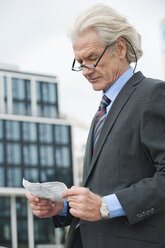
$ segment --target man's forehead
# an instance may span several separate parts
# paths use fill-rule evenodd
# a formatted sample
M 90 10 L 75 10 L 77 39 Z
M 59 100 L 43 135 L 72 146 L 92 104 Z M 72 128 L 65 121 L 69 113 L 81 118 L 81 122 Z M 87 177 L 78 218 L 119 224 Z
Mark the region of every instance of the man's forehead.
M 97 33 L 92 29 L 89 30 L 78 36 L 77 37 L 74 41 L 73 44 L 73 49 L 76 50 L 80 50 L 86 47 L 91 46 L 98 46 L 100 45 L 101 47 L 102 43 L 101 40 Z
M 85 56 L 90 56 L 94 54 L 97 54 L 99 49 L 101 48 L 101 47 L 100 43 L 99 45 L 93 44 L 88 44 L 88 46 L 75 47 L 73 48 L 75 55 L 80 56 L 84 55 Z
M 87 57 L 92 55 L 95 54 L 99 53 L 99 50 L 103 48 L 104 47 L 102 43 L 101 44 L 100 40 L 85 40 L 87 41 L 83 40 L 80 39 L 76 41 L 73 45 L 73 50 L 75 54 L 76 57 L 83 56 L 87 56 Z

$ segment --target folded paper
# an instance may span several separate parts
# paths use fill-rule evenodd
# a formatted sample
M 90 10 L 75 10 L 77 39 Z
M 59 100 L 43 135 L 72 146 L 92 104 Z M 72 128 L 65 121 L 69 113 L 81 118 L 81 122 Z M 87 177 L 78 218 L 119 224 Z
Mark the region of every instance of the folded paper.
M 26 180 L 23 177 L 23 185 L 28 191 L 34 195 L 39 197 L 40 198 L 48 199 L 56 201 L 62 201 L 66 200 L 62 198 L 61 195 L 67 188 L 67 187 L 64 183 L 56 181 L 52 182 L 38 183 L 40 182 L 34 183 L 30 182 Z

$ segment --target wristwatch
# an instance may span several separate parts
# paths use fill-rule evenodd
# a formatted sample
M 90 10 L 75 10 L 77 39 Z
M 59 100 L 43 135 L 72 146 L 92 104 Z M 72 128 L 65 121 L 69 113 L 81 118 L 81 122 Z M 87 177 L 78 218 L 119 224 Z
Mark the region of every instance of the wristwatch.
M 102 204 L 100 208 L 100 212 L 102 219 L 107 219 L 105 218 L 109 217 L 109 211 L 108 207 L 104 198 L 102 196 L 101 201 L 102 199 Z

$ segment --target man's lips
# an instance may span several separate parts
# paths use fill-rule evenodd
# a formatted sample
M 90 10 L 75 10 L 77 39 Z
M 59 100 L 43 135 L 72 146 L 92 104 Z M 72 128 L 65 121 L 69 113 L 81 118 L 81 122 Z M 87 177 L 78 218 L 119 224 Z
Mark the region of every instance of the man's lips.
M 87 79 L 92 83 L 94 83 L 98 81 L 100 77 L 95 77 Z

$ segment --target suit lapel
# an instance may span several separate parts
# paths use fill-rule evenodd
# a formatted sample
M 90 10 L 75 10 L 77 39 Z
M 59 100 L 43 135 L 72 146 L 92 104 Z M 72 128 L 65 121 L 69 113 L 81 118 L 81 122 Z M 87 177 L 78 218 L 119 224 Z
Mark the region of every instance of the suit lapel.
M 96 115 L 95 115 L 92 121 L 88 137 L 86 146 L 85 157 L 84 162 L 83 175 L 83 179 L 87 176 L 91 162 L 93 153 L 93 134 L 94 126 Z
M 95 147 L 95 151 L 92 158 L 92 138 L 93 132 L 94 120 L 93 120 L 89 134 L 86 150 L 84 165 L 84 178 L 83 182 L 85 186 L 90 175 L 96 163 L 96 161 L 101 151 L 105 141 L 115 122 L 115 121 L 122 110 L 122 109 L 126 103 L 129 99 L 129 98 L 136 89 L 136 87 L 135 87 L 144 77 L 141 72 L 138 72 L 130 79 L 122 89 L 115 100 L 110 110 L 102 128 L 102 130 L 98 139 L 97 143 Z

